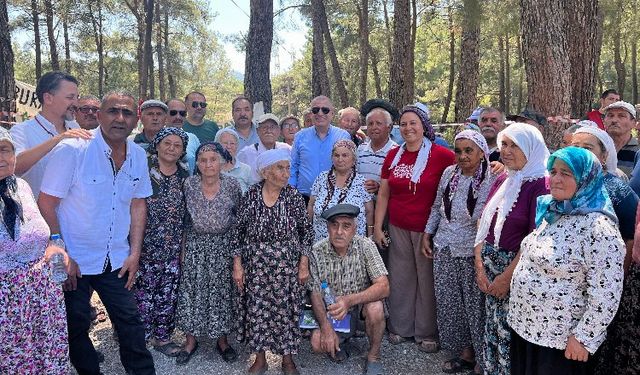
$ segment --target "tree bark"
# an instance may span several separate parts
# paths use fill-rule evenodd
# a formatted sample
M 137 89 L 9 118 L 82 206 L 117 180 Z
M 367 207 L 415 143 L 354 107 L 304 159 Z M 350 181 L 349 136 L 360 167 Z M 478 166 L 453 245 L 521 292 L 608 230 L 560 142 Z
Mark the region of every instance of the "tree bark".
M 338 59 L 338 55 L 334 46 L 328 23 L 324 1 L 324 0 L 319 2 L 320 7 L 319 12 L 321 19 L 320 19 L 329 57 L 331 64 L 334 78 L 340 102 L 342 108 L 348 107 L 350 104 L 340 65 Z
M 145 33 L 144 6 L 141 12 L 140 5 L 140 0 L 125 0 L 126 5 L 136 19 L 136 28 L 138 36 L 136 51 L 136 57 L 138 72 L 138 97 L 142 98 L 146 97 L 147 83 L 147 77 L 148 70 L 145 65 L 145 56 L 144 52 L 145 38 Z
M 571 75 L 571 117 L 579 118 L 589 111 L 594 94 L 596 69 L 601 49 L 602 39 L 602 25 L 598 0 L 565 0 L 565 7 L 566 22 L 564 22 L 567 41 Z
M 505 95 L 505 102 L 503 110 L 506 114 L 510 112 L 511 95 L 511 77 L 510 54 L 510 36 L 508 32 L 505 35 Z
M 409 93 L 408 87 L 412 86 L 413 76 L 409 76 L 408 64 L 407 60 L 411 57 L 411 23 L 410 0 L 394 0 L 394 9 L 393 42 L 390 66 L 389 97 L 392 104 L 398 108 L 402 108 L 403 106 L 412 102 L 413 97 L 408 95 Z M 409 62 L 413 65 L 413 60 Z
M 621 49 L 622 38 L 621 31 L 621 27 L 619 26 L 622 21 L 622 11 L 616 13 L 616 20 L 614 30 L 613 40 L 614 56 L 614 64 L 616 73 L 617 81 L 617 89 L 621 99 L 622 99 L 624 95 L 626 75 L 626 71 L 622 56 Z M 622 0 L 617 1 L 617 9 L 623 9 L 624 3 Z
M 35 59 L 35 68 L 36 80 L 39 80 L 42 75 L 41 50 L 41 40 L 39 26 L 39 17 L 38 0 L 31 0 L 31 12 L 32 20 L 34 35 Z
M 448 12 L 449 40 L 449 77 L 448 81 L 447 94 L 445 98 L 443 113 L 441 122 L 446 124 L 448 116 L 453 95 L 453 90 L 455 79 L 455 30 L 454 25 L 453 12 L 452 7 L 449 7 Z
M 570 113 L 571 105 L 571 76 L 567 40 L 564 28 L 566 20 L 562 3 L 555 0 L 521 0 L 521 19 L 523 42 L 523 51 L 527 81 L 529 106 L 547 116 L 565 115 Z M 551 148 L 558 145 L 564 129 L 560 129 L 549 126 L 546 130 L 547 143 Z
M 155 21 L 157 29 L 156 36 L 156 43 L 158 66 L 158 80 L 159 96 L 162 101 L 166 101 L 165 82 L 164 58 L 163 43 L 163 34 L 161 18 L 161 1 L 157 1 L 156 6 Z
M 455 104 L 455 120 L 462 123 L 472 112 L 477 106 L 477 94 L 479 75 L 479 57 L 480 21 L 481 9 L 479 0 L 464 0 L 463 13 L 463 24 L 461 46 L 461 54 Z
M 15 110 L 15 90 L 14 69 L 13 65 L 14 61 L 14 55 L 12 50 L 11 39 L 9 28 L 7 4 L 6 0 L 0 0 L 0 117 L 0 121 L 11 120 L 11 118 L 6 118 L 1 112 L 9 112 Z
M 385 28 L 385 36 L 386 42 L 385 44 L 387 48 L 387 55 L 391 61 L 392 51 L 392 34 L 389 16 L 388 7 L 388 0 L 382 0 Z
M 103 97 L 104 93 L 105 74 L 104 57 L 103 28 L 102 0 L 89 0 L 87 3 L 93 30 L 93 36 L 96 46 L 96 50 L 98 57 L 98 91 L 99 97 Z
M 359 88 L 359 104 L 361 105 L 365 103 L 367 99 L 367 83 L 368 73 L 369 51 L 369 23 L 368 18 L 369 8 L 368 0 L 360 0 L 360 5 L 356 4 L 359 23 L 358 32 L 360 39 L 360 65 L 359 73 L 360 77 Z
M 270 78 L 270 62 L 273 39 L 273 0 L 251 0 L 250 5 L 250 21 L 246 52 L 244 84 L 245 88 L 244 94 L 254 103 L 262 101 L 264 106 L 265 112 L 271 112 L 272 102 L 272 90 Z
M 519 73 L 518 92 L 518 98 L 516 110 L 517 112 L 523 108 L 524 98 L 524 77 L 525 73 L 523 71 L 524 60 L 523 58 L 522 43 L 521 38 L 519 35 L 516 40 L 517 42 L 517 60 Z
M 51 66 L 52 70 L 60 70 L 59 60 L 58 56 L 56 39 L 55 35 L 54 24 L 53 16 L 54 12 L 51 0 L 44 0 L 45 12 L 45 18 L 50 51 L 50 58 Z
M 331 95 L 324 52 L 323 31 L 320 12 L 323 0 L 311 0 L 312 26 L 312 42 L 313 46 L 312 53 L 312 95 L 315 96 L 323 95 L 330 97 Z
M 637 51 L 638 45 L 636 39 L 633 39 L 631 46 L 631 75 L 632 85 L 631 89 L 632 95 L 632 103 L 638 103 L 638 98 L 637 65 Z
M 145 26 L 144 49 L 144 63 L 146 75 L 146 83 L 143 98 L 152 98 L 154 95 L 154 79 L 152 39 L 153 37 L 153 26 L 154 0 L 145 0 Z

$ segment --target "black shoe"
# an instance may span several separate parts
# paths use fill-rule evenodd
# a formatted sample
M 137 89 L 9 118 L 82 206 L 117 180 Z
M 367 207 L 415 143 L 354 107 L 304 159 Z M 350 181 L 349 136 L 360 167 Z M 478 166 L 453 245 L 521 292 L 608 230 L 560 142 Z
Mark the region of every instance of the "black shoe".
M 232 347 L 228 345 L 226 349 L 222 350 L 219 344 L 216 344 L 216 348 L 219 354 L 220 354 L 224 361 L 230 363 L 235 362 L 238 356 L 236 352 Z
M 199 346 L 198 342 L 197 341 L 193 349 L 189 352 L 188 352 L 184 350 L 180 351 L 176 357 L 176 364 L 179 365 L 184 365 L 188 363 L 193 355 L 197 350 Z

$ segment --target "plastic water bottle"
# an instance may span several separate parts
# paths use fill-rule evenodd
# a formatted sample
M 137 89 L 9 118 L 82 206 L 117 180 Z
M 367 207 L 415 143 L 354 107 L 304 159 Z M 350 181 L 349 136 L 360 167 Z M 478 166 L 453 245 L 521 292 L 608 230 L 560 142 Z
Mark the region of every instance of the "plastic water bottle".
M 57 253 L 52 256 L 49 261 L 50 266 L 51 270 L 51 277 L 54 282 L 59 283 L 65 282 L 68 276 L 66 270 L 64 262 L 64 258 L 63 254 Z M 50 243 L 59 247 L 66 250 L 65 245 L 60 235 L 58 234 L 53 234 L 50 239 Z
M 323 280 L 321 284 L 321 288 L 323 292 L 323 297 L 326 304 L 328 306 L 333 304 L 337 302 L 334 295 L 326 280 Z

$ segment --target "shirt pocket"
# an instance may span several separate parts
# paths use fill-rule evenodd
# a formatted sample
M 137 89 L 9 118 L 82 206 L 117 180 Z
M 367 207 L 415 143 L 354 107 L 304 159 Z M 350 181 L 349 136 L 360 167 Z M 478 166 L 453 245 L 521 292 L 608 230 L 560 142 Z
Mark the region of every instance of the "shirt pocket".
M 140 178 L 135 177 L 125 174 L 118 179 L 117 184 L 117 193 L 120 200 L 125 203 L 129 204 L 135 193 L 140 182 Z

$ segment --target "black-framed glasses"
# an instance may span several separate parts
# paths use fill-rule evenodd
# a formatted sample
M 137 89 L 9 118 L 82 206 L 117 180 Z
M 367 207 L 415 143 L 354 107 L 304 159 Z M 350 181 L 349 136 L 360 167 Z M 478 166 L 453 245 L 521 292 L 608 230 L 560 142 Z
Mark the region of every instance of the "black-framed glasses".
M 208 103 L 204 102 L 193 101 L 191 104 L 193 108 L 198 108 L 199 105 L 202 108 L 206 108 Z
M 175 116 L 179 113 L 181 117 L 186 117 L 187 111 L 185 110 L 169 110 L 169 115 L 171 116 Z
M 331 111 L 331 109 L 327 107 L 312 107 L 311 110 L 313 114 L 318 114 L 321 110 L 322 112 L 322 113 L 326 115 L 327 114 Z
M 97 113 L 99 109 L 100 108 L 96 107 L 82 106 L 84 107 L 79 107 L 77 110 L 82 113 L 85 114 L 93 113 Z

